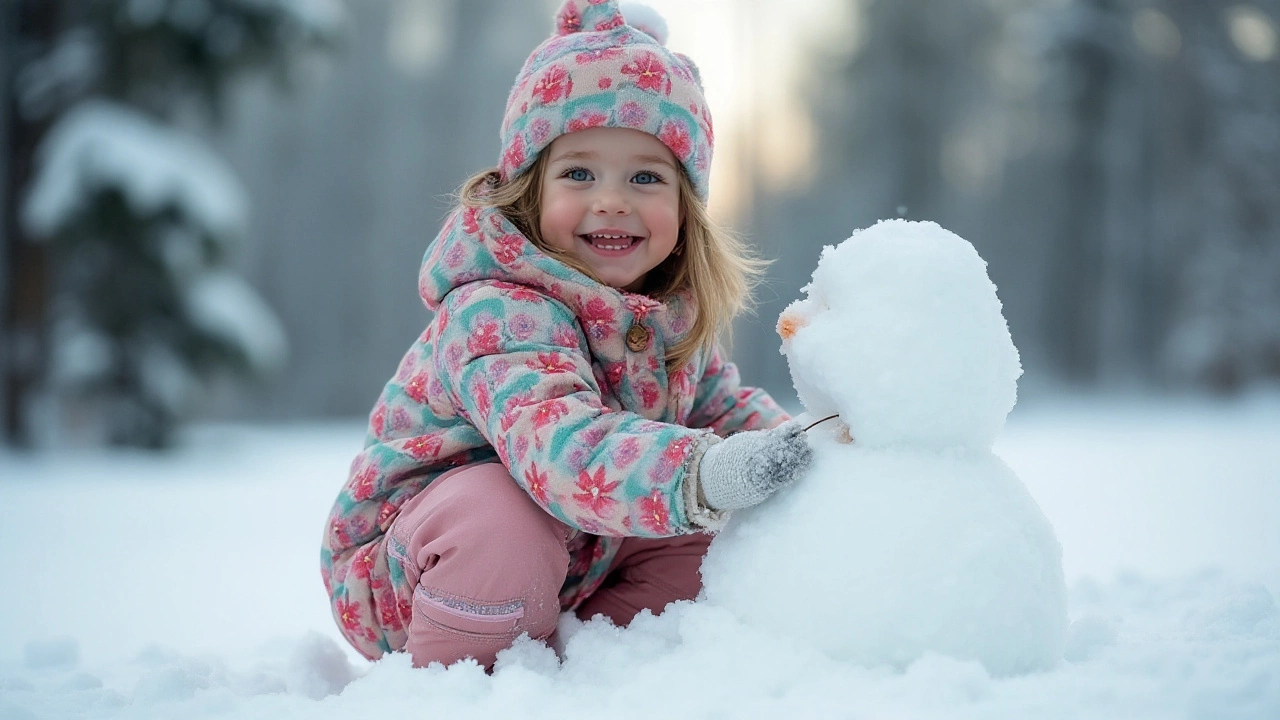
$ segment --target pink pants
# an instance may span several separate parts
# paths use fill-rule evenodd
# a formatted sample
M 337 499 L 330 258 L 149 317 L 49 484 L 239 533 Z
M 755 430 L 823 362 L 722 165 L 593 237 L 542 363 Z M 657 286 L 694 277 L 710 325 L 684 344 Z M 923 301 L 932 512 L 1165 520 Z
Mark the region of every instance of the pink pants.
M 524 632 L 536 639 L 546 639 L 554 632 L 561 610 L 557 596 L 566 578 L 570 559 L 566 545 L 572 530 L 537 505 L 498 462 L 464 467 L 444 474 L 404 505 L 388 533 L 409 552 L 402 562 L 408 581 L 415 587 L 406 648 L 417 667 L 437 660 L 447 665 L 468 656 L 491 668 L 497 654 Z M 584 620 L 601 613 L 623 627 L 644 608 L 659 614 L 670 602 L 695 598 L 701 587 L 699 568 L 711 537 L 702 533 L 660 539 L 626 538 L 609 568 L 604 584 L 575 611 Z

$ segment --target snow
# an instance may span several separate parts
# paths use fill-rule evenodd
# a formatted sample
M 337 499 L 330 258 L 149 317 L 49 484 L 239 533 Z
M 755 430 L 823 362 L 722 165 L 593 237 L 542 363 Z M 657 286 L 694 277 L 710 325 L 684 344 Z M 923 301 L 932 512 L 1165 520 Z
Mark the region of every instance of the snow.
M 99 50 L 92 34 L 82 30 L 69 30 L 59 35 L 53 48 L 46 55 L 29 60 L 19 70 L 15 79 L 15 94 L 18 98 L 20 111 L 26 119 L 46 118 L 62 99 L 83 93 L 96 78 Z
M 311 33 L 324 36 L 336 35 L 345 23 L 346 13 L 342 0 L 238 0 L 242 5 L 260 8 L 267 7 L 279 12 L 288 13 L 292 20 Z
M 1020 367 L 984 266 L 970 245 L 934 225 L 898 222 L 879 225 L 824 253 L 807 299 L 789 309 L 785 348 L 809 412 L 838 409 L 842 416 L 813 433 L 815 462 L 806 476 L 769 503 L 739 516 L 711 546 L 704 597 L 640 617 L 627 629 L 565 615 L 550 645 L 524 638 L 499 656 L 492 676 L 471 662 L 415 670 L 401 653 L 370 665 L 342 643 L 318 576 L 318 538 L 331 501 L 363 439 L 361 425 L 197 428 L 180 450 L 164 455 L 102 450 L 56 456 L 0 454 L 0 577 L 0 718 L 341 718 L 419 714 L 457 718 L 802 717 L 971 718 L 1274 718 L 1280 715 L 1280 487 L 1274 476 L 1280 461 L 1280 393 L 1260 393 L 1237 401 L 1066 399 L 1015 412 L 1002 435 Z M 834 374 L 831 359 L 854 363 L 872 383 Z M 884 301 L 894 310 L 889 324 L 869 320 Z M 871 341 L 849 346 L 849 326 Z
M 1089 575 L 1108 578 L 1132 569 L 1163 576 L 1216 565 L 1235 573 L 1271 572 L 1265 579 L 1273 594 L 1280 594 L 1280 533 L 1272 531 L 1280 518 L 1279 448 L 1280 426 L 1275 415 L 1280 398 L 1274 392 L 1223 404 L 1202 404 L 1189 399 L 1171 400 L 1153 407 L 1116 401 L 1101 409 L 1086 401 L 1056 403 L 1052 411 L 1020 408 L 994 448 L 1021 476 L 1054 526 L 1064 550 L 1064 571 L 1069 579 Z
M 1020 363 L 984 262 L 971 244 L 932 222 L 887 220 L 856 233 L 836 247 L 825 247 L 805 298 L 790 305 L 782 315 L 810 325 L 783 344 L 801 401 L 817 419 L 838 410 L 859 445 L 876 447 L 905 442 L 913 445 L 990 447 L 1015 402 Z
M 1274 598 L 1280 589 L 1280 491 L 1274 472 L 1280 465 L 1280 393 L 1232 401 L 1069 399 L 1016 410 L 996 446 L 1052 521 L 1062 545 L 1071 620 L 1063 661 L 1050 671 L 999 679 L 976 663 L 930 654 L 900 670 L 829 659 L 815 647 L 742 623 L 730 612 L 706 603 L 685 604 L 622 632 L 603 624 L 564 623 L 564 664 L 540 643 L 524 643 L 503 655 L 492 677 L 469 665 L 413 670 L 400 654 L 369 665 L 342 646 L 318 577 L 318 538 L 329 504 L 363 438 L 362 424 L 296 427 L 207 427 L 191 433 L 186 448 L 167 455 L 98 451 L 39 457 L 0 453 L 0 577 L 0 718 L 337 718 L 423 715 L 464 718 L 681 717 L 1038 718 L 1274 718 L 1280 715 L 1280 618 Z M 808 588 L 796 587 L 796 602 L 809 598 Z
M 170 414 L 176 415 L 184 409 L 194 396 L 200 380 L 191 367 L 174 350 L 169 344 L 146 338 L 137 343 L 137 365 L 143 397 L 146 401 L 156 403 Z M 128 415 L 122 413 L 113 417 L 114 422 L 127 422 Z
M 903 669 L 932 652 L 981 663 L 991 675 L 1006 676 L 1052 668 L 1061 657 L 1068 618 L 1059 546 L 1051 527 L 1014 473 L 990 453 L 942 453 L 874 449 L 839 443 L 833 433 L 814 436 L 815 465 L 795 485 L 780 492 L 780 497 L 736 518 L 712 544 L 703 569 L 707 601 L 733 611 L 743 622 L 803 641 L 836 658 L 865 666 L 889 665 Z
M 803 299 L 789 306 L 778 323 L 792 378 L 807 408 L 806 423 L 838 411 L 839 420 L 813 428 L 814 465 L 779 497 L 737 517 L 712 545 L 703 568 L 707 601 L 729 609 L 746 624 L 769 629 L 859 665 L 905 668 L 932 653 L 978 662 L 994 677 L 1053 668 L 1062 656 L 1068 619 L 1060 546 L 1050 523 L 1014 473 L 990 449 L 1014 402 L 1021 367 L 985 265 L 971 244 L 933 223 L 892 220 L 858 232 L 837 246 L 825 248 Z M 796 588 L 805 588 L 805 601 L 797 607 Z
M 162 126 L 139 112 L 114 103 L 96 100 L 81 103 L 65 114 L 50 131 L 38 150 L 38 173 L 23 207 L 23 225 L 36 237 L 51 237 L 74 218 L 94 194 L 109 189 L 119 189 L 137 214 L 148 217 L 173 206 L 217 241 L 241 236 L 247 220 L 247 201 L 240 183 L 229 167 L 201 142 L 191 136 Z
M 283 366 L 288 352 L 288 345 L 283 327 L 275 315 L 253 288 L 241 278 L 229 272 L 214 270 L 193 279 L 185 291 L 185 300 L 192 323 L 205 332 L 244 352 L 249 364 L 255 371 L 262 372 L 276 370 Z
M 61 312 L 54 323 L 50 345 L 50 377 L 55 384 L 61 387 L 73 387 L 87 385 L 107 377 L 111 368 L 112 349 L 110 339 L 104 334 L 92 328 L 76 314 Z

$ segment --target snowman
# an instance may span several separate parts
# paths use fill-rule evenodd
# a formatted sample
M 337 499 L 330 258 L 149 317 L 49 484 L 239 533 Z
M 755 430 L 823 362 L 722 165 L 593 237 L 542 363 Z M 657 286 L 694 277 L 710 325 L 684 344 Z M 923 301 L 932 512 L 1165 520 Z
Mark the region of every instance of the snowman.
M 815 646 L 833 658 L 870 666 L 905 667 L 929 652 L 982 663 L 991 675 L 1006 676 L 1052 667 L 1061 657 L 1067 620 L 1061 551 L 1051 526 L 1014 472 L 992 453 L 992 445 L 1015 402 L 1020 363 L 984 262 L 970 243 L 932 223 L 890 220 L 858 232 L 838 246 L 825 248 L 803 298 L 789 306 L 779 318 L 779 331 L 797 394 L 804 405 L 814 459 L 806 475 L 759 507 L 738 514 L 713 543 L 702 568 L 706 602 L 728 609 L 745 623 Z

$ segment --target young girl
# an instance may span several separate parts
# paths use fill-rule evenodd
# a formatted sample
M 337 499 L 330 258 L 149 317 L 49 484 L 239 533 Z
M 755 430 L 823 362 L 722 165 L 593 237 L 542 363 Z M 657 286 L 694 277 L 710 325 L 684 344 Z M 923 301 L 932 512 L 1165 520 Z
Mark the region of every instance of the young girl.
M 419 293 L 436 316 L 402 361 L 372 412 L 368 439 L 329 517 L 322 553 L 322 574 L 343 634 L 368 658 L 405 649 L 417 665 L 472 657 L 487 667 L 521 633 L 545 640 L 567 609 L 585 620 L 600 614 L 623 626 L 644 608 L 658 614 L 670 602 L 697 596 L 701 558 L 728 511 L 757 504 L 806 468 L 811 454 L 802 432 L 763 391 L 740 386 L 736 367 L 722 358 L 715 338 L 744 303 L 749 279 L 760 269 L 733 237 L 715 228 L 704 207 L 713 138 L 710 117 L 693 62 L 664 48 L 654 31 L 627 25 L 614 0 L 568 0 L 557 14 L 557 33 L 532 53 L 510 94 L 501 133 L 500 167 L 472 178 L 423 261 Z

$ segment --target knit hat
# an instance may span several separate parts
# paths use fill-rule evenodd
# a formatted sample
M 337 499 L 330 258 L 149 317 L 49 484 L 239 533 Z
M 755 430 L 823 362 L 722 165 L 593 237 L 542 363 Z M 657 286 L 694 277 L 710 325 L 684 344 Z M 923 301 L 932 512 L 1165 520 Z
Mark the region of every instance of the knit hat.
M 696 67 L 690 59 L 665 48 L 666 26 L 658 14 L 647 7 L 626 3 L 626 19 L 616 0 L 567 0 L 556 14 L 556 33 L 536 48 L 520 71 L 508 100 L 501 131 L 502 150 L 498 173 L 504 182 L 532 166 L 540 152 L 561 135 L 594 127 L 632 128 L 649 133 L 666 145 L 685 169 L 699 198 L 706 201 L 713 140 L 712 122 Z

